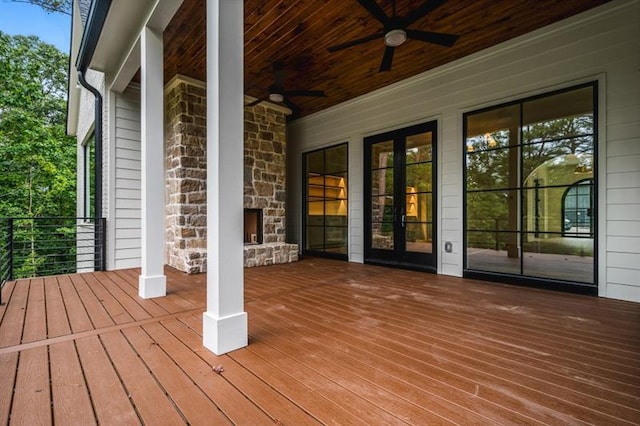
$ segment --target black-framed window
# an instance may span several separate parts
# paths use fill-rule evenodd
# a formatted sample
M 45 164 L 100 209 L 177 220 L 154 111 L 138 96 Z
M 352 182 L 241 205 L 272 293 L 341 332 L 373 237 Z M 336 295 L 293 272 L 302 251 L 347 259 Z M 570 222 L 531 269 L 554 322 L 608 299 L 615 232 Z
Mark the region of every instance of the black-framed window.
M 323 255 L 331 257 L 346 259 L 348 254 L 348 143 L 338 145 L 310 152 L 303 154 L 305 199 L 304 224 L 304 252 L 310 254 Z
M 596 212 L 597 84 L 591 83 L 465 114 L 464 119 L 465 178 L 464 199 L 465 276 L 498 278 L 505 281 L 592 293 L 596 292 Z
M 85 218 L 95 218 L 95 134 L 92 134 L 82 146 L 83 160 L 83 176 L 84 180 L 83 185 L 83 198 L 82 213 Z

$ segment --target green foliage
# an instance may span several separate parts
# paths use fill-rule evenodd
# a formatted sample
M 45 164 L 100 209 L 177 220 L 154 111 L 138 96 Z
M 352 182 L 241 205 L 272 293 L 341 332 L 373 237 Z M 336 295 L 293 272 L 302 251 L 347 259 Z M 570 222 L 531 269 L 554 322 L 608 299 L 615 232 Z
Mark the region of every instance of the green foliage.
M 68 57 L 54 47 L 40 41 L 37 37 L 13 36 L 0 32 L 0 79 L 3 83 L 0 87 L 0 171 L 0 216 L 75 216 L 75 183 L 76 149 L 75 140 L 65 135 L 66 98 L 65 100 Z
M 0 217 L 76 216 L 76 198 L 75 191 L 76 147 L 75 140 L 65 135 L 67 68 L 68 56 L 33 36 L 13 36 L 0 32 L 0 134 Z M 35 251 L 25 261 L 25 265 L 16 265 L 16 269 L 32 275 L 42 262 Z M 29 240 L 39 241 L 38 232 L 29 228 Z

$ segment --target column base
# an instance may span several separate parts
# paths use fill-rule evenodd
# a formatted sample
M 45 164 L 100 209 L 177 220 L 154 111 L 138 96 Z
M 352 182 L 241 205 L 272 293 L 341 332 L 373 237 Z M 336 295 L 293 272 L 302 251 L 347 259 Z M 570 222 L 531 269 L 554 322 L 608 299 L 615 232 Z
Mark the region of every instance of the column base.
M 242 348 L 248 345 L 248 320 L 247 313 L 243 312 L 222 318 L 217 318 L 208 312 L 203 313 L 203 343 L 205 347 L 213 352 L 217 355 L 221 355 L 234 350 Z
M 161 297 L 166 296 L 166 275 L 152 276 L 144 276 L 140 275 L 139 278 L 139 297 L 146 299 L 150 298 Z

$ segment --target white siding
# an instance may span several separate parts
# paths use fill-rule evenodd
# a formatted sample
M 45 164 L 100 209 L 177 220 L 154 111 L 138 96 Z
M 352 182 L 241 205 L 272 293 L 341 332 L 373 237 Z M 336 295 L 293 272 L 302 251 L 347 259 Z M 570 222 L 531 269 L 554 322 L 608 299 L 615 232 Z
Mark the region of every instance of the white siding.
M 437 119 L 439 132 L 438 171 L 439 194 L 438 205 L 438 273 L 460 276 L 463 268 L 462 175 L 462 116 L 465 112 L 581 83 L 597 80 L 600 84 L 599 103 L 599 194 L 599 291 L 602 296 L 640 301 L 640 264 L 636 255 L 640 250 L 640 115 L 640 1 L 616 1 L 502 44 L 292 123 L 289 128 L 289 190 L 288 207 L 290 240 L 301 242 L 301 156 L 303 152 L 344 141 L 350 141 L 349 207 L 350 217 L 350 261 L 362 261 L 363 235 L 362 141 L 365 136 L 421 122 Z M 442 249 L 445 241 L 453 242 L 453 253 L 447 255 Z
M 140 97 L 139 88 L 131 86 L 121 94 L 112 93 L 111 98 L 115 100 L 115 105 L 112 112 L 114 124 L 113 128 L 114 136 L 114 148 L 110 154 L 114 167 L 110 176 L 113 192 L 111 215 L 110 238 L 111 243 L 109 248 L 110 258 L 109 269 L 118 269 L 134 267 L 139 267 L 141 263 L 141 219 L 140 201 L 141 197 L 140 120 Z

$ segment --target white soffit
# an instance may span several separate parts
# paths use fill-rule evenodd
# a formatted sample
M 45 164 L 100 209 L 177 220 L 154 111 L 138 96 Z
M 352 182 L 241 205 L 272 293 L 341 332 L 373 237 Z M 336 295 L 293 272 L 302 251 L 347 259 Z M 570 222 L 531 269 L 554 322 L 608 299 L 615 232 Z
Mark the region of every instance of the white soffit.
M 110 8 L 90 65 L 91 69 L 104 72 L 109 80 L 113 81 L 111 89 L 120 92 L 124 90 L 139 67 L 140 63 L 139 37 L 142 30 L 145 26 L 162 33 L 184 0 L 163 0 L 147 1 L 113 0 Z

